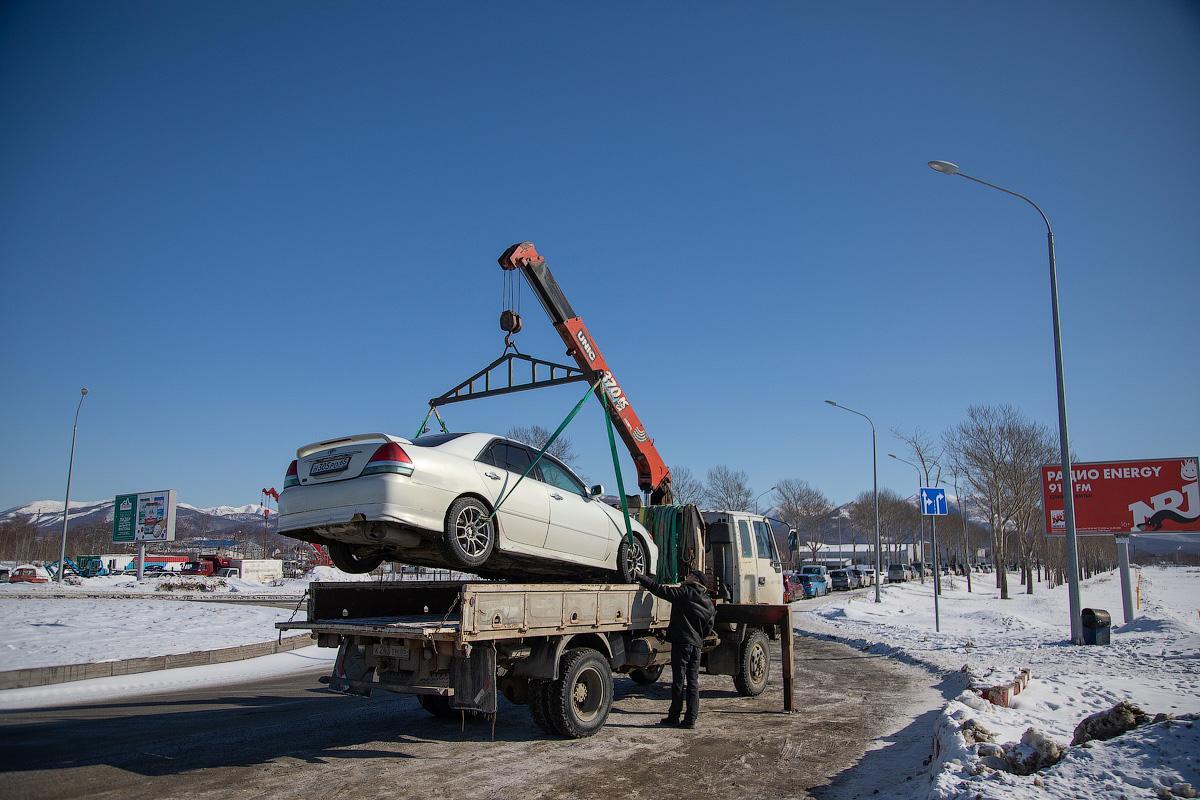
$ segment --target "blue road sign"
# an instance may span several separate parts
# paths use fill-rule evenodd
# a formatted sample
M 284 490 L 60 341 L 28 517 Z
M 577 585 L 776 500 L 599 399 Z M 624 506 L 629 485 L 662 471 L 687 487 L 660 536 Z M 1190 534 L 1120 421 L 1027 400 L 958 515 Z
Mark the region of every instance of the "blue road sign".
M 948 515 L 948 509 L 945 488 L 935 488 L 923 487 L 920 489 L 921 505 L 922 506 L 921 513 L 925 516 L 941 516 Z

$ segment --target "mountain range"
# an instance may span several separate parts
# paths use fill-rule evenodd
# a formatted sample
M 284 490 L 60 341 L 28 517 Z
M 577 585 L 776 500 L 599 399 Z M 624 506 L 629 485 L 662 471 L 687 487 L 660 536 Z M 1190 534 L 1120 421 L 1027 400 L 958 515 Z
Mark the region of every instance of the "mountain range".
M 242 506 L 220 506 L 204 508 L 180 502 L 177 506 L 176 532 L 178 536 L 212 534 L 246 530 L 252 525 L 263 526 L 261 507 L 253 503 Z M 35 525 L 39 532 L 46 532 L 63 527 L 63 501 L 41 500 L 0 512 L 0 523 L 15 522 Z M 70 507 L 70 526 L 112 525 L 114 499 L 101 501 L 72 501 Z M 271 513 L 268 523 L 269 530 L 274 530 L 275 514 Z

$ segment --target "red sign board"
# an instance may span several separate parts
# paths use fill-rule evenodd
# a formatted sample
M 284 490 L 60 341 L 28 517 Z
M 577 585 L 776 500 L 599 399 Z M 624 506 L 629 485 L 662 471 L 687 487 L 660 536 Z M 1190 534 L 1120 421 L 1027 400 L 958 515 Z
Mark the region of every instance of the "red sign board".
M 1200 486 L 1197 475 L 1197 457 L 1131 461 L 1082 463 L 1072 465 L 1076 533 L 1200 532 Z M 1063 477 L 1061 467 L 1052 465 L 1041 468 L 1046 530 L 1050 535 L 1061 535 L 1066 531 L 1063 510 Z

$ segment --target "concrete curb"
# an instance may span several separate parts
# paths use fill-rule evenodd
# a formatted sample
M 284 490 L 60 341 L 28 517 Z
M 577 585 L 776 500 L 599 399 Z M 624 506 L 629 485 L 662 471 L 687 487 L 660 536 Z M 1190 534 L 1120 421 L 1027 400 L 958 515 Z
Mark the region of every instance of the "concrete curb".
M 313 636 L 306 634 L 265 642 L 210 650 L 96 663 L 63 665 L 0 671 L 0 690 L 35 687 L 103 677 L 111 677 L 169 669 L 232 662 L 289 651 L 314 644 Z

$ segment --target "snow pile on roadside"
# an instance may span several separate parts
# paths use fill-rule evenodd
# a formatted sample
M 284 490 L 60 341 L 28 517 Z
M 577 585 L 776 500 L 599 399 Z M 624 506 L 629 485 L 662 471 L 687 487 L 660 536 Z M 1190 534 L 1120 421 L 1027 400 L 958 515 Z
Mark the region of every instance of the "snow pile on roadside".
M 128 697 L 167 693 L 179 693 L 187 690 L 237 684 L 308 672 L 328 672 L 338 649 L 310 646 L 287 652 L 234 662 L 172 669 L 29 688 L 0 691 L 0 710 L 11 711 L 72 705 Z
M 1079 747 L 1069 747 L 1076 725 L 1087 716 L 1128 700 L 1150 714 L 1200 713 L 1200 568 L 1149 568 L 1142 571 L 1142 610 L 1131 624 L 1114 626 L 1109 647 L 1074 647 L 1068 644 L 1066 587 L 1021 595 L 1013 575 L 1011 600 L 1000 601 L 989 576 L 977 576 L 973 593 L 967 594 L 964 578 L 946 579 L 941 605 L 941 632 L 934 632 L 931 582 L 885 585 L 881 605 L 873 603 L 873 594 L 842 596 L 820 606 L 793 605 L 795 625 L 803 631 L 822 634 L 946 673 L 969 669 L 968 677 L 991 674 L 999 684 L 1025 667 L 1032 669 L 1032 683 L 1014 699 L 1012 709 L 995 706 L 966 691 L 948 704 L 936 726 L 933 797 L 1022 797 L 1013 786 L 1052 798 L 1045 786 L 1048 774 L 1068 775 L 1066 765 L 1090 763 Z M 1078 781 L 1092 780 L 1084 767 L 1063 780 L 1071 797 L 1108 794 L 1104 784 L 1159 787 L 1158 776 L 1172 770 L 1186 774 L 1180 779 L 1200 786 L 1200 760 L 1158 761 L 1152 771 L 1136 772 L 1137 757 L 1129 755 L 1131 771 L 1084 787 Z M 1120 589 L 1115 572 L 1083 582 L 1083 606 L 1105 608 L 1120 619 Z M 1015 775 L 997 766 L 1052 745 L 1065 751 L 1063 762 L 1030 776 Z M 1128 736 L 1154 743 L 1168 734 L 1137 730 L 1084 750 L 1123 753 L 1134 744 L 1121 744 Z M 1178 729 L 1194 737 L 1186 723 L 1172 723 Z M 985 732 L 975 741 L 977 728 Z
M 238 604 L 177 602 L 149 599 L 68 599 L 0 599 L 0 670 L 108 661 L 183 653 L 270 641 L 278 635 L 273 624 L 291 618 L 291 610 Z M 303 608 L 296 617 L 303 619 Z

